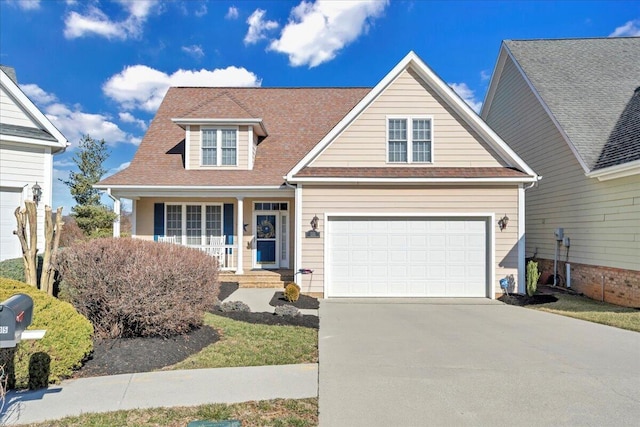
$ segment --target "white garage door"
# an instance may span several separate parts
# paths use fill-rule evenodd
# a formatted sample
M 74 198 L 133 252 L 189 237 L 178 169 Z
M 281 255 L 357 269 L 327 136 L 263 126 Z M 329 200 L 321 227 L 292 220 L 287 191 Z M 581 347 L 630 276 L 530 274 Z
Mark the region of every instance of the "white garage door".
M 15 209 L 21 205 L 21 189 L 4 188 L 0 188 L 0 261 L 5 259 L 18 258 L 22 256 L 19 240 L 13 233 L 16 228 L 16 219 L 14 215 Z
M 329 297 L 487 297 L 487 253 L 486 220 L 479 218 L 452 218 L 352 217 L 330 217 L 327 238 L 327 293 Z

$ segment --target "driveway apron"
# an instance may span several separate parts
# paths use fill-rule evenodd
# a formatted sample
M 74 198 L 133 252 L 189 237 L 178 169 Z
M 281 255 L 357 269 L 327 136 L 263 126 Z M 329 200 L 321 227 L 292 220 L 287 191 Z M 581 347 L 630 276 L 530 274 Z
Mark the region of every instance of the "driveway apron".
M 485 299 L 337 299 L 321 301 L 320 310 L 319 355 L 319 406 L 321 426 L 449 426 L 472 425 L 512 426 L 571 426 L 636 425 L 640 417 L 640 334 L 556 315 L 508 305 Z

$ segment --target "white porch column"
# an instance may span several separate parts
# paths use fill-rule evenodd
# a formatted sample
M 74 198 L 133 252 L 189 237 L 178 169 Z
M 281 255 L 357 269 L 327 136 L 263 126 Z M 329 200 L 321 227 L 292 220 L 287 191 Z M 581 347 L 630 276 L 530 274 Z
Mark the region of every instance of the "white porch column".
M 111 194 L 111 189 L 106 190 L 108 195 L 114 202 L 113 210 L 116 216 L 113 222 L 113 237 L 120 237 L 120 227 L 121 205 L 121 201 L 117 198 Z
M 294 199 L 295 207 L 295 214 L 294 237 L 295 246 L 294 269 L 294 273 L 295 281 L 298 286 L 302 286 L 302 274 L 296 274 L 302 267 L 301 262 L 302 264 L 302 184 L 298 183 L 296 186 Z
M 244 244 L 243 240 L 244 236 L 243 201 L 243 197 L 237 197 L 237 256 L 237 263 L 236 274 L 243 274 L 243 248 Z

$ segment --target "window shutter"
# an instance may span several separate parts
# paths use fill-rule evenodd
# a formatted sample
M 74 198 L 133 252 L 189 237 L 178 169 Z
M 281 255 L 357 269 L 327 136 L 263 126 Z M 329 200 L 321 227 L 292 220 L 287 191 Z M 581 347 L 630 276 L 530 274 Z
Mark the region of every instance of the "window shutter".
M 234 228 L 233 226 L 234 222 L 234 204 L 224 204 L 223 209 L 223 233 L 226 237 L 226 241 L 225 244 L 234 244 L 233 240 Z
M 164 235 L 164 213 L 165 215 L 164 203 L 154 203 L 154 240 L 158 242 L 158 237 Z

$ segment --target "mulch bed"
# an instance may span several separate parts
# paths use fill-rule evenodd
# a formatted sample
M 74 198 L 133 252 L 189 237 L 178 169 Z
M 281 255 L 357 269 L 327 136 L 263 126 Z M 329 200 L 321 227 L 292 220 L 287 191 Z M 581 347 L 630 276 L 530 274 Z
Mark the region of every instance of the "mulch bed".
M 87 361 L 81 369 L 75 373 L 74 377 L 88 377 L 153 371 L 172 365 L 185 359 L 189 356 L 198 352 L 207 346 L 219 340 L 219 335 L 216 330 L 208 326 L 204 326 L 187 334 L 168 338 L 126 338 L 95 340 L 91 359 Z
M 557 302 L 558 298 L 551 294 L 536 294 L 532 296 L 516 294 L 512 294 L 508 295 L 504 294 L 497 299 L 507 304 L 520 306 L 533 305 L 544 304 L 553 302 Z
M 278 291 L 277 290 L 269 303 L 270 305 L 275 307 L 285 305 L 291 305 L 299 309 L 319 309 L 319 303 L 317 299 L 306 295 L 300 295 L 299 299 L 294 302 L 290 302 L 286 300 L 284 296 L 284 292 Z
M 91 358 L 85 362 L 82 368 L 74 373 L 75 378 L 146 372 L 157 370 L 175 364 L 200 351 L 204 348 L 216 342 L 220 339 L 218 332 L 209 326 L 204 326 L 187 334 L 168 338 L 128 338 L 96 340 Z M 234 312 L 225 313 L 214 308 L 211 313 L 236 320 L 256 324 L 298 326 L 319 329 L 319 317 L 307 315 L 294 317 L 288 316 L 278 316 L 272 313 Z M 219 299 L 223 300 L 227 298 L 238 289 L 238 283 L 221 283 Z M 297 308 L 312 308 L 314 298 L 301 296 Z M 275 298 L 283 292 L 276 292 Z

